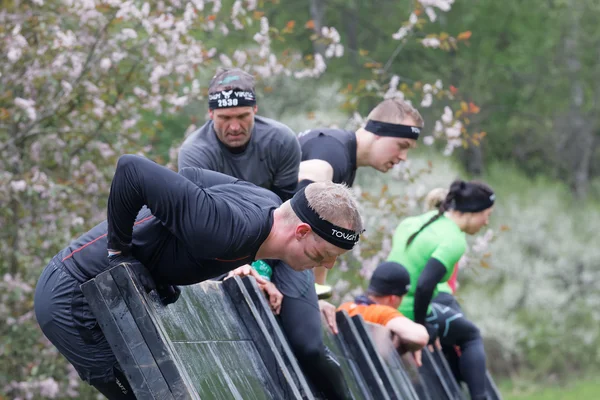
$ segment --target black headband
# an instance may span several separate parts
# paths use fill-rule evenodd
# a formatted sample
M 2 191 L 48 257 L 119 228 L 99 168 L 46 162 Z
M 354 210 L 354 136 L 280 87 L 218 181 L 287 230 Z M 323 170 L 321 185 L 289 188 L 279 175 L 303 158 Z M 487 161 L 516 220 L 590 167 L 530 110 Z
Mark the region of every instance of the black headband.
M 337 226 L 320 217 L 315 210 L 311 208 L 305 195 L 305 188 L 300 188 L 292 198 L 290 202 L 292 209 L 301 221 L 310 225 L 313 231 L 319 236 L 328 242 L 340 248 L 350 251 L 359 240 L 360 233 Z
M 253 106 L 256 104 L 256 99 L 254 91 L 248 91 L 236 89 L 232 89 L 230 90 L 223 90 L 213 93 L 209 93 L 208 97 L 209 103 L 209 109 L 226 108 L 234 107 Z
M 399 124 L 395 124 L 372 120 L 368 120 L 365 128 L 366 130 L 379 136 L 384 136 L 401 138 L 405 138 L 417 140 L 421 131 L 421 128 L 414 126 L 403 125 Z
M 479 196 L 457 201 L 457 199 L 452 200 L 450 208 L 462 212 L 479 212 L 487 209 L 493 206 L 495 201 L 495 194 L 492 193 L 491 195 Z

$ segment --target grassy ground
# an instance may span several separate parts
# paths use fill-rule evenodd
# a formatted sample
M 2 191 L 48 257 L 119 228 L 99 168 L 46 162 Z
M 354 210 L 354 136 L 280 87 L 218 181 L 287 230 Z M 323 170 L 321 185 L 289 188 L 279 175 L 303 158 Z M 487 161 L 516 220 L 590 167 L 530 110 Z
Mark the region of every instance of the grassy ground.
M 503 396 L 504 400 L 585 400 L 600 399 L 600 382 L 592 377 L 584 379 L 571 381 L 570 383 L 565 385 L 527 386 L 516 386 L 510 383 L 502 383 L 499 388 Z

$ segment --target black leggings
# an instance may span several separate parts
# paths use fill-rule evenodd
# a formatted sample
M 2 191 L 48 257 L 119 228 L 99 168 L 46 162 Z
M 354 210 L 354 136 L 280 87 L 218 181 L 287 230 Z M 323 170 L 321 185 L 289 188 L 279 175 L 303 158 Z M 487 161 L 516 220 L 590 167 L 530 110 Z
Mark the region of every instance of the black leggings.
M 303 371 L 316 387 L 324 393 L 327 399 L 334 400 L 351 399 L 348 387 L 343 377 L 341 367 L 328 348 L 324 345 L 321 319 L 315 293 L 315 299 L 302 297 L 296 298 L 284 296 L 279 319 L 283 330 L 293 351 L 301 366 Z M 314 292 L 314 285 L 312 290 Z
M 438 336 L 446 354 L 450 365 L 459 379 L 464 381 L 467 385 L 472 399 L 485 399 L 486 365 L 486 358 L 482 339 L 479 329 L 465 317 L 460 306 L 452 295 L 445 293 L 440 293 L 431 303 L 432 310 L 427 317 L 427 323 L 436 326 L 438 331 Z M 453 346 L 459 346 L 461 354 L 459 358 Z
M 91 381 L 90 384 L 96 388 L 100 392 L 109 400 L 135 400 L 136 397 L 123 372 L 118 367 L 114 367 L 114 372 L 115 380 L 106 382 L 102 381 Z

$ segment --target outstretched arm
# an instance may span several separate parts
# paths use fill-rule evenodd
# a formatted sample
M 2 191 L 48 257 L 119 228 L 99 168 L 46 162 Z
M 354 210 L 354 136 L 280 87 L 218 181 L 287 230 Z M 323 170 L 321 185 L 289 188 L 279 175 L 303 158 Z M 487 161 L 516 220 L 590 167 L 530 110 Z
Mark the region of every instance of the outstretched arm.
M 408 351 L 415 351 L 420 349 L 427 345 L 429 338 L 428 332 L 423 325 L 415 323 L 408 318 L 403 316 L 398 316 L 387 322 L 386 327 L 399 336 L 403 345 L 405 346 Z

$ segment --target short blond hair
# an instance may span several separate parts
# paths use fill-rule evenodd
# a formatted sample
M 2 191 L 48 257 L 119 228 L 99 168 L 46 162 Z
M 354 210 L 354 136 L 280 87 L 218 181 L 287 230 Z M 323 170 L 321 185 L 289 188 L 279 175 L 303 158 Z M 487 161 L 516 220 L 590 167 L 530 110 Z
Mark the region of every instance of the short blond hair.
M 391 99 L 387 99 L 378 104 L 369 114 L 367 117 L 368 119 L 387 123 L 397 124 L 401 124 L 408 118 L 412 119 L 417 126 L 421 128 L 424 126 L 424 121 L 420 113 L 413 106 L 402 100 L 395 98 Z
M 329 181 L 310 183 L 305 189 L 305 195 L 310 207 L 322 218 L 335 225 L 357 232 L 363 232 L 363 222 L 359 210 L 358 202 L 353 194 L 348 187 L 342 184 L 337 184 Z M 300 221 L 294 212 L 288 199 L 281 207 L 285 220 L 291 223 L 296 223 Z

